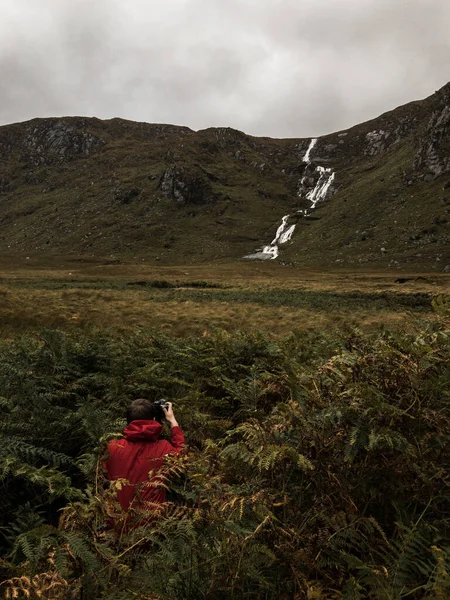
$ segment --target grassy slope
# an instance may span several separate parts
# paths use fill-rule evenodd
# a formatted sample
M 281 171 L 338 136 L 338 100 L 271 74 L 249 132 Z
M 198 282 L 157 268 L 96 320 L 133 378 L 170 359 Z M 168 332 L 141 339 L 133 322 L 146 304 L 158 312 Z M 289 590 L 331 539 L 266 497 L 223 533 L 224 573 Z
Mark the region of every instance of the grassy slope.
M 304 166 L 301 160 L 310 140 L 279 140 L 251 137 L 231 129 L 211 129 L 195 133 L 186 128 L 109 120 L 70 118 L 39 120 L 0 128 L 0 249 L 11 256 L 74 255 L 98 258 L 157 261 L 163 264 L 185 264 L 239 258 L 271 240 L 282 215 L 307 207 L 309 202 L 296 196 Z M 321 138 L 314 160 L 335 170 L 338 193 L 318 209 L 314 219 L 300 221 L 292 244 L 283 249 L 281 259 L 299 266 L 377 268 L 440 270 L 450 261 L 448 174 L 425 183 L 420 172 L 412 173 L 413 160 L 437 100 L 433 96 L 425 101 L 412 103 L 352 129 Z M 183 177 L 196 181 L 207 190 L 202 198 L 179 202 L 162 194 L 161 185 L 164 174 L 170 168 L 183 171 Z M 91 135 L 97 142 L 87 156 L 71 148 L 62 161 L 47 135 L 62 123 L 79 135 Z M 382 129 L 393 133 L 383 153 L 373 156 L 366 154 L 366 133 Z M 36 154 L 36 143 L 44 149 Z

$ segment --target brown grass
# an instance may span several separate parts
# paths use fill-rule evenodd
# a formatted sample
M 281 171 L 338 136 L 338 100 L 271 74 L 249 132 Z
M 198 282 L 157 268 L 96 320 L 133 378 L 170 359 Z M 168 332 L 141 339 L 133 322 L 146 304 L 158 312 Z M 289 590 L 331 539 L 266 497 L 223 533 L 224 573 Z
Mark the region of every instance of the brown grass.
M 450 292 L 450 273 L 419 273 L 412 270 L 408 273 L 385 270 L 364 270 L 360 268 L 352 270 L 339 269 L 324 271 L 304 270 L 292 267 L 285 267 L 273 261 L 257 262 L 244 261 L 228 263 L 217 262 L 212 264 L 156 267 L 142 263 L 129 263 L 125 262 L 110 264 L 85 258 L 61 259 L 5 259 L 0 257 L 0 281 L 6 282 L 10 279 L 20 279 L 25 278 L 43 280 L 50 278 L 71 279 L 84 278 L 121 280 L 164 279 L 171 282 L 180 281 L 203 281 L 236 287 L 293 288 L 321 291 L 346 291 L 359 290 L 368 292 L 373 291 L 395 290 L 403 292 Z M 403 284 L 395 283 L 399 277 L 411 279 Z
M 127 282 L 143 280 L 165 280 L 171 282 L 204 281 L 228 287 L 227 291 L 247 289 L 252 290 L 282 290 L 287 288 L 317 292 L 346 292 L 356 290 L 369 293 L 382 291 L 444 293 L 450 293 L 450 274 L 429 274 L 402 284 L 396 283 L 397 273 L 385 272 L 327 272 L 303 271 L 268 262 L 262 263 L 243 262 L 208 265 L 155 268 L 144 264 L 107 264 L 62 260 L 52 264 L 18 260 L 0 265 L 0 331 L 4 333 L 45 326 L 68 328 L 90 327 L 109 328 L 125 331 L 138 327 L 157 328 L 176 336 L 191 334 L 206 335 L 214 328 L 229 330 L 263 330 L 278 336 L 287 334 L 294 330 L 307 330 L 356 326 L 368 330 L 376 328 L 382 323 L 394 327 L 405 326 L 406 313 L 385 311 L 371 312 L 363 307 L 349 314 L 345 311 L 319 312 L 307 309 L 235 302 L 177 300 L 159 301 L 160 289 L 126 287 Z M 70 289 L 45 289 L 49 280 L 70 283 Z M 83 289 L 76 287 L 91 280 L 102 281 L 101 289 Z M 401 277 L 416 277 L 412 273 Z M 118 283 L 122 285 L 122 289 L 115 289 Z
M 343 312 L 320 312 L 300 308 L 272 306 L 248 303 L 218 302 L 197 302 L 190 300 L 149 301 L 149 291 L 132 289 L 118 290 L 63 289 L 59 290 L 34 289 L 9 287 L 3 281 L 3 287 L 0 291 L 0 330 L 3 334 L 15 331 L 46 326 L 66 328 L 94 327 L 126 331 L 137 327 L 156 328 L 175 336 L 192 334 L 206 335 L 216 328 L 228 330 L 263 330 L 277 336 L 285 335 L 295 330 L 333 329 L 354 326 L 369 330 L 377 328 L 381 323 L 395 327 L 403 326 L 408 317 L 402 312 L 379 311 L 374 314 L 362 309 L 351 314 Z

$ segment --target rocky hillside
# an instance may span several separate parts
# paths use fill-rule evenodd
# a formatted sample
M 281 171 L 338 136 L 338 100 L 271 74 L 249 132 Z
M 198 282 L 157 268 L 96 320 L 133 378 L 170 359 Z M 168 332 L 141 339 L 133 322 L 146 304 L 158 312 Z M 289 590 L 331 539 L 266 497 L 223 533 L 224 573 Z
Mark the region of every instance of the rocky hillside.
M 26 256 L 49 255 L 155 261 L 165 264 L 241 259 L 246 256 L 312 267 L 359 267 L 450 270 L 450 83 L 427 99 L 405 105 L 364 124 L 314 140 L 256 138 L 226 127 L 195 132 L 185 127 L 85 118 L 41 119 L 0 127 L 0 248 L 4 255 Z

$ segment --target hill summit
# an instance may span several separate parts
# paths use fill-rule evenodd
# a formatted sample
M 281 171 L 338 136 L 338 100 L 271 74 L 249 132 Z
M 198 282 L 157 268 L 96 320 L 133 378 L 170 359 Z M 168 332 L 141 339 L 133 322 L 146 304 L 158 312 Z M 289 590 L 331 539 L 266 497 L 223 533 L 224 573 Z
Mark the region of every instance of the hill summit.
M 38 119 L 0 127 L 0 248 L 5 256 L 65 256 L 157 261 L 161 264 L 182 264 L 220 260 L 273 260 L 310 268 L 355 267 L 450 270 L 449 212 L 450 201 L 450 83 L 425 100 L 413 102 L 350 129 L 313 139 L 278 139 L 253 137 L 231 128 L 212 128 L 195 132 L 186 127 L 78 117 Z

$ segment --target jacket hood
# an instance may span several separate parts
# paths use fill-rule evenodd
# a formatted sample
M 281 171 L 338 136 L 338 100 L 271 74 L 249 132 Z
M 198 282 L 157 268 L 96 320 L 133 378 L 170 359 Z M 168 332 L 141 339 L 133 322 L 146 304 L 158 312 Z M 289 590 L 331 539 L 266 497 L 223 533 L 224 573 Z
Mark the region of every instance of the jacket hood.
M 134 420 L 124 428 L 124 436 L 127 441 L 156 441 L 160 436 L 162 429 L 162 425 L 154 420 Z

